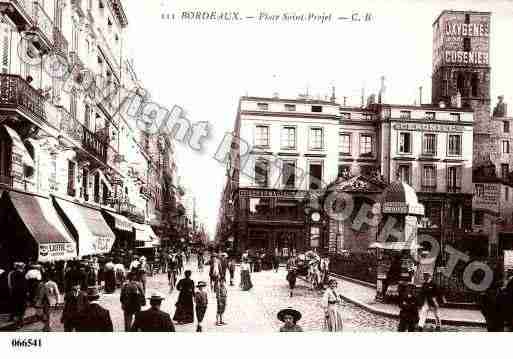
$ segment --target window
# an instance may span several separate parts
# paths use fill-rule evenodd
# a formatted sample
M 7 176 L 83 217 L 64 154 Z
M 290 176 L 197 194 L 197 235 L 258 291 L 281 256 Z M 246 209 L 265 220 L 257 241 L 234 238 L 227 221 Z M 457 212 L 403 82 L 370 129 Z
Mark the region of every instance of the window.
M 465 14 L 465 24 L 470 24 L 470 14 Z
M 6 139 L 0 138 L 0 183 L 8 186 L 12 186 L 11 173 L 12 144 Z
M 260 186 L 263 187 L 267 187 L 269 183 L 269 163 L 267 160 L 263 159 L 258 159 L 255 163 L 255 183 Z
M 460 120 L 460 114 L 456 113 L 451 113 L 450 116 L 450 120 L 455 122 L 459 122 Z
M 286 126 L 282 128 L 281 137 L 281 148 L 284 149 L 295 149 L 296 147 L 296 128 L 291 126 Z
M 508 140 L 504 140 L 503 142 L 502 140 L 502 153 L 507 154 L 511 153 L 510 152 L 509 142 Z
M 310 236 L 310 247 L 313 248 L 319 248 L 320 244 L 320 228 L 318 227 L 311 227 Z
M 85 106 L 84 119 L 84 125 L 87 129 L 91 129 L 90 118 L 91 112 L 90 107 L 87 103 Z
M 76 195 L 75 186 L 75 170 L 76 166 L 75 162 L 69 161 L 68 162 L 68 190 L 67 188 L 68 195 L 73 197 Z
M 282 183 L 285 187 L 290 188 L 295 188 L 296 169 L 296 165 L 295 161 L 283 161 L 282 164 Z
M 436 115 L 435 112 L 426 112 L 425 115 L 425 119 L 428 120 L 434 120 L 436 119 Z
M 73 90 L 70 97 L 70 113 L 72 118 L 75 119 L 77 118 L 77 96 L 75 92 Z
M 375 166 L 362 166 L 361 165 L 360 170 L 361 175 L 366 176 L 368 177 L 373 176 L 379 172 Z
M 478 97 L 479 95 L 479 79 L 477 74 L 475 73 L 473 73 L 471 79 L 471 88 L 472 96 L 474 97 Z
M 94 202 L 99 203 L 100 203 L 100 176 L 98 172 L 97 172 L 94 177 L 94 185 L 93 189 L 94 193 Z
M 350 155 L 351 153 L 351 135 L 349 134 L 339 134 L 339 152 L 345 155 Z
M 84 167 L 82 171 L 82 197 L 87 201 L 89 200 L 88 183 L 88 170 Z
M 311 112 L 315 112 L 318 113 L 322 112 L 322 106 L 314 105 L 315 106 L 311 106 Z
M 342 112 L 344 113 L 341 113 L 341 119 L 344 120 L 350 120 L 351 118 L 351 113 L 346 112 Z
M 267 103 L 257 103 L 257 106 L 258 110 L 265 111 L 267 111 L 269 106 L 268 105 Z
M 503 129 L 504 133 L 509 133 L 510 131 L 510 125 L 509 121 L 503 121 Z
M 313 150 L 318 150 L 323 149 L 323 129 L 321 128 L 311 128 L 310 131 L 310 149 Z
M 463 51 L 466 52 L 470 52 L 471 50 L 471 39 L 469 37 L 465 37 L 463 40 Z
M 264 126 L 258 125 L 257 127 L 256 125 L 255 144 L 256 147 L 269 147 L 269 128 L 268 126 Z
M 461 156 L 462 152 L 461 139 L 461 135 L 449 135 L 448 138 L 449 143 L 448 144 L 448 154 L 452 156 Z
M 505 200 L 508 201 L 509 199 L 509 187 L 505 187 Z
M 349 178 L 350 176 L 350 171 L 351 167 L 348 165 L 339 165 L 338 168 L 338 177 L 341 178 Z
M 482 211 L 475 211 L 474 218 L 474 224 L 477 225 L 483 225 L 484 221 L 484 212 Z
M 423 139 L 423 154 L 428 155 L 436 155 L 436 149 L 437 145 L 436 134 L 424 134 Z
M 460 166 L 450 166 L 452 167 L 448 167 L 447 174 L 447 182 L 448 192 L 459 192 L 461 189 L 461 170 L 462 170 Z
M 360 136 L 360 156 L 372 156 L 373 150 L 373 145 L 372 136 L 370 135 L 364 134 Z
M 403 132 L 399 134 L 399 152 L 402 153 L 411 153 L 411 133 L 409 133 Z
M 285 104 L 285 110 L 288 111 L 296 111 L 296 105 L 292 104 Z
M 509 164 L 501 164 L 501 176 L 503 179 L 507 179 L 509 174 Z
M 406 164 L 402 164 L 398 166 L 398 171 L 397 176 L 399 180 L 406 183 L 410 185 L 411 183 L 411 178 L 410 173 L 411 175 L 410 167 L 411 166 Z
M 436 170 L 435 166 L 430 165 L 428 166 L 424 166 L 422 170 L 422 190 L 425 191 L 432 191 L 436 190 Z
M 309 189 L 314 190 L 316 190 L 321 189 L 322 177 L 323 168 L 322 167 L 322 163 L 310 163 L 309 168 Z
M 400 117 L 401 119 L 410 120 L 411 118 L 411 111 L 400 111 Z

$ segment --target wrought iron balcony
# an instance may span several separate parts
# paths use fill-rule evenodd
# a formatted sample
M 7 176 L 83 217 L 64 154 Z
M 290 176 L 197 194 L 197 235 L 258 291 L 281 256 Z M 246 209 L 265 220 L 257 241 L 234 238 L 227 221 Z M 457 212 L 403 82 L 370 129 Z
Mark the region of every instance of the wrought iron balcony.
M 18 75 L 4 74 L 0 74 L 0 108 L 4 109 L 8 108 L 14 111 L 19 111 L 36 120 L 36 122 L 46 122 L 46 115 L 44 105 L 44 97 L 25 80 Z
M 34 1 L 32 16 L 33 23 L 34 27 L 33 29 L 35 34 L 40 41 L 34 41 L 34 45 L 41 51 L 44 52 L 48 51 L 53 48 L 54 34 L 56 28 L 55 27 L 53 22 L 40 4 Z
M 4 14 L 11 19 L 18 29 L 23 30 L 32 27 L 32 17 L 34 4 L 34 0 L 9 0 L 11 1 L 0 0 L 0 12 Z
M 61 114 L 61 121 L 60 130 L 71 139 L 82 146 L 82 149 L 100 160 L 104 163 L 106 163 L 107 157 L 107 144 L 103 141 L 95 134 L 88 129 L 82 124 L 72 117 L 70 113 L 63 108 L 60 108 Z

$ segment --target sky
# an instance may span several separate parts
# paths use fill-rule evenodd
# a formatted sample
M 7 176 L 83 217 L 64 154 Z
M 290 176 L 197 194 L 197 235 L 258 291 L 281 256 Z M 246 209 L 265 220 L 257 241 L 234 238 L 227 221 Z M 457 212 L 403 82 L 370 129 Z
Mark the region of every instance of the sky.
M 432 57 L 432 23 L 443 9 L 492 11 L 490 63 L 492 68 L 491 79 L 491 105 L 495 105 L 497 96 L 504 95 L 505 101 L 513 106 L 513 84 L 512 79 L 513 50 L 511 44 L 513 29 L 513 0 L 434 1 L 406 0 L 372 1 L 351 1 L 319 0 L 313 1 L 261 0 L 257 2 L 221 0 L 144 0 L 123 0 L 129 24 L 126 34 L 127 55 L 133 59 L 138 76 L 155 101 L 168 109 L 178 105 L 185 109 L 191 122 L 210 122 L 210 137 L 204 140 L 201 153 L 195 151 L 185 144 L 177 143 L 177 167 L 181 181 L 195 194 L 198 216 L 204 220 L 210 236 L 214 236 L 221 194 L 225 181 L 225 166 L 215 161 L 213 157 L 225 133 L 233 129 L 238 102 L 241 96 L 270 96 L 277 91 L 281 97 L 294 98 L 305 91 L 314 96 L 330 96 L 332 85 L 340 102 L 345 95 L 349 105 L 359 106 L 362 86 L 367 96 L 378 91 L 381 76 L 385 76 L 386 92 L 385 100 L 389 103 L 413 104 L 418 98 L 419 85 L 423 87 L 423 103 L 430 102 Z M 248 20 L 220 23 L 213 21 L 183 21 L 177 18 L 185 11 L 238 11 L 241 16 L 257 16 L 264 12 L 271 15 L 286 13 L 327 15 L 332 14 L 332 21 L 324 24 L 312 22 L 294 23 Z M 373 21 L 359 23 L 335 20 L 339 17 L 350 17 L 355 11 L 363 16 L 368 13 L 372 14 Z M 176 14 L 175 19 L 162 19 L 162 13 Z

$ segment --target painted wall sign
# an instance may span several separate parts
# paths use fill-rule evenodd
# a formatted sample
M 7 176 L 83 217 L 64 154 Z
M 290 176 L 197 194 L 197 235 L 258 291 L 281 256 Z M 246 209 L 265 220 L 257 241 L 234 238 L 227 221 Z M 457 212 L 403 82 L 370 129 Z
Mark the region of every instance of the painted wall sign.
M 497 213 L 499 212 L 500 194 L 500 184 L 496 183 L 474 183 L 474 189 L 472 205 L 473 208 L 481 210 L 486 210 L 491 211 Z
M 442 132 L 459 132 L 470 131 L 473 129 L 470 127 L 465 129 L 465 126 L 451 125 L 440 124 L 428 123 L 407 123 L 403 122 L 394 124 L 394 129 L 398 130 L 419 131 Z

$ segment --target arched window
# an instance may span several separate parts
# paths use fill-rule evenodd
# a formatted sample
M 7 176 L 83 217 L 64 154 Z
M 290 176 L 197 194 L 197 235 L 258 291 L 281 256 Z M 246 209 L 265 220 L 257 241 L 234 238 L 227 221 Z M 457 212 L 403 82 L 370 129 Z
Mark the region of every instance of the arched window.
M 463 73 L 458 73 L 457 78 L 457 89 L 460 93 L 462 95 L 464 94 L 465 82 L 465 77 Z
M 471 80 L 472 96 L 475 97 L 479 96 L 479 80 L 477 72 L 476 74 L 475 72 L 472 76 Z

